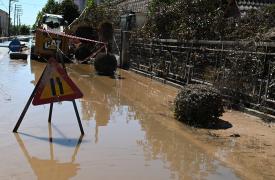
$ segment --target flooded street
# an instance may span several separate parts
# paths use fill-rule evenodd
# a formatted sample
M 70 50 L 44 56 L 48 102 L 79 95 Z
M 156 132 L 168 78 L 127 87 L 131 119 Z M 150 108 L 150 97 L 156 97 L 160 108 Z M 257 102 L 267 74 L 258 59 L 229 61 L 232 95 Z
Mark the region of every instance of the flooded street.
M 67 66 L 68 73 L 84 94 L 84 98 L 76 100 L 85 133 L 83 138 L 80 134 L 75 113 L 71 102 L 54 103 L 53 108 L 52 125 L 48 124 L 49 105 L 33 106 L 31 105 L 16 135 L 11 132 L 46 64 L 33 61 L 10 60 L 6 49 L 0 47 L 0 147 L 1 151 L 0 158 L 0 179 L 7 180 L 55 179 L 59 180 L 76 179 L 100 179 L 109 180 L 118 179 L 122 180 L 135 179 L 139 180 L 196 179 L 209 179 L 213 180 L 226 179 L 230 180 L 237 179 L 249 179 L 249 173 L 243 173 L 225 160 L 227 152 L 223 151 L 225 157 L 220 157 L 222 153 L 213 146 L 206 145 L 192 135 L 192 130 L 173 119 L 172 103 L 179 89 L 177 89 L 128 71 L 119 70 L 114 78 L 96 75 L 92 66 L 71 64 Z

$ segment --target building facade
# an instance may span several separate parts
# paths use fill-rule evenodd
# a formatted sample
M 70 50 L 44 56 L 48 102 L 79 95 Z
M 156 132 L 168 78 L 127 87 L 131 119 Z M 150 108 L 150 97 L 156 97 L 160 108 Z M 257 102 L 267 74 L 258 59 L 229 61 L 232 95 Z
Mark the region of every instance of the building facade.
M 125 11 L 130 11 L 140 13 L 147 13 L 148 9 L 149 2 L 152 0 L 114 0 L 113 3 L 117 4 L 117 6 L 121 9 Z
M 148 5 L 151 0 L 114 0 L 113 2 L 115 3 L 122 9 L 135 12 L 147 12 L 148 10 Z M 275 4 L 275 0 L 236 0 L 236 2 L 241 12 L 247 11 L 247 10 L 251 9 L 255 9 L 268 5 Z M 95 0 L 96 2 L 100 2 L 100 0 Z M 233 1 L 231 0 L 227 0 L 228 2 Z M 234 2 L 235 0 L 233 0 Z
M 238 7 L 242 14 L 243 13 L 248 10 L 260 8 L 268 5 L 275 4 L 275 0 L 236 0 L 236 1 L 238 5 Z
M 131 17 L 131 23 L 129 24 L 135 24 L 132 26 L 138 27 L 142 27 L 145 23 L 147 18 L 148 8 L 149 4 L 151 0 L 115 0 L 111 2 L 119 9 L 123 12 L 125 13 L 125 15 L 121 17 L 121 23 L 124 24 L 123 26 L 127 24 L 126 22 L 127 16 L 131 16 L 134 15 L 134 17 Z
M 9 23 L 8 19 L 9 17 L 8 18 L 8 13 L 0 9 L 0 34 L 1 38 L 3 36 L 8 36 L 8 23 Z

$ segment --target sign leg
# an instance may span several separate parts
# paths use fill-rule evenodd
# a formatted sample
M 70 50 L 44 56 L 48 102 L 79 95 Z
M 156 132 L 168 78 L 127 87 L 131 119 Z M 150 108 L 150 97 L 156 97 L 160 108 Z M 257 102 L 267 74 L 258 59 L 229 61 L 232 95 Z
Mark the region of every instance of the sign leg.
M 52 130 L 52 126 L 50 123 L 48 126 L 49 136 L 49 140 L 50 150 L 50 154 L 51 160 L 54 160 L 54 152 L 53 145 Z
M 72 101 L 73 104 L 77 119 L 80 129 L 82 135 L 84 135 L 84 132 L 80 118 L 77 107 L 75 100 Z
M 27 103 L 24 108 L 24 109 L 21 114 L 13 130 L 13 132 L 17 133 L 17 131 L 26 113 L 32 101 L 32 99 L 33 99 L 37 88 L 35 88 L 32 93 L 28 101 L 27 102 Z
M 54 103 L 50 103 L 50 107 L 49 112 L 48 122 L 51 123 L 52 116 L 53 104 Z
M 73 154 L 72 157 L 72 161 L 70 162 L 74 163 L 79 149 L 80 147 L 81 142 L 82 144 L 82 140 L 84 135 L 82 134 L 81 134 L 78 141 Z
M 39 85 L 41 81 L 41 78 L 45 72 L 45 69 L 44 69 L 40 78 L 31 95 L 27 102 L 27 103 L 17 122 L 13 130 L 14 133 L 17 133 L 17 131 L 27 111 L 35 95 Z

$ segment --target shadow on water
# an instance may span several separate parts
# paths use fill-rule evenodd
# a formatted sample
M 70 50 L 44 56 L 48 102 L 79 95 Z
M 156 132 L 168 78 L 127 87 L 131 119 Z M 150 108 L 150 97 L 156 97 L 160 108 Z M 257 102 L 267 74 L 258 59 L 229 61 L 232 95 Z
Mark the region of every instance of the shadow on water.
M 51 143 L 60 145 L 68 147 L 75 147 L 77 143 L 78 146 L 80 143 L 84 143 L 87 141 L 83 141 L 81 135 L 78 139 L 74 138 L 68 138 L 55 126 L 51 124 L 48 124 L 49 133 L 49 137 L 42 137 L 36 136 L 29 134 L 24 133 L 20 133 L 18 134 L 33 138 L 44 141 L 50 141 Z M 63 138 L 52 138 L 52 126 L 62 137 Z
M 74 145 L 74 146 L 70 142 L 69 144 L 63 143 L 67 146 L 71 147 L 75 147 L 75 148 L 70 161 L 68 162 L 60 162 L 54 158 L 54 149 L 53 142 L 57 142 L 55 141 L 57 140 L 52 138 L 52 130 L 50 124 L 49 126 L 49 138 L 47 138 L 47 141 L 49 141 L 50 151 L 50 159 L 41 159 L 37 157 L 31 156 L 26 147 L 23 140 L 20 136 L 23 135 L 30 137 L 32 137 L 46 141 L 46 138 L 41 138 L 30 135 L 24 134 L 18 135 L 20 134 L 16 133 L 14 135 L 19 146 L 36 176 L 37 176 L 37 179 L 44 180 L 52 179 L 67 180 L 77 175 L 77 171 L 79 170 L 79 164 L 75 163 L 75 160 L 81 144 L 82 143 L 83 135 L 81 135 L 77 141 L 73 139 Z M 62 141 L 60 138 L 59 142 Z

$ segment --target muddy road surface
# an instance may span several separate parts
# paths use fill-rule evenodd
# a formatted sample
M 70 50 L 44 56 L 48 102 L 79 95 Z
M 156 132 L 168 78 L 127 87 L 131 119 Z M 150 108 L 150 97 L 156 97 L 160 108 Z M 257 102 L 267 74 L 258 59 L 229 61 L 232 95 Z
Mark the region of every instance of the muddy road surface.
M 163 84 L 136 74 L 132 72 L 118 71 L 115 77 L 98 76 L 90 65 L 77 65 L 71 64 L 67 66 L 68 73 L 84 94 L 84 98 L 76 100 L 82 123 L 86 134 L 81 137 L 72 103 L 68 102 L 54 103 L 53 107 L 52 124 L 48 124 L 49 104 L 38 106 L 31 105 L 17 133 L 11 132 L 46 64 L 33 61 L 10 60 L 6 49 L 0 47 L 0 150 L 0 179 L 6 180 L 13 179 L 19 180 L 44 179 L 60 180 L 77 179 L 100 179 L 109 180 L 118 179 L 122 180 L 135 179 L 139 180 L 198 179 L 229 179 L 254 179 L 248 173 L 244 173 L 243 169 L 237 168 L 239 165 L 226 160 L 230 154 L 231 150 L 225 148 L 221 155 L 219 144 L 207 143 L 206 140 L 209 136 L 205 133 L 195 131 L 174 120 L 173 116 L 172 105 L 178 89 Z M 258 177 L 263 177 L 258 169 Z

